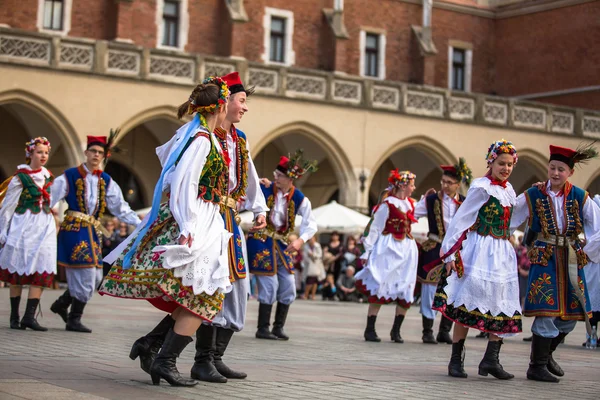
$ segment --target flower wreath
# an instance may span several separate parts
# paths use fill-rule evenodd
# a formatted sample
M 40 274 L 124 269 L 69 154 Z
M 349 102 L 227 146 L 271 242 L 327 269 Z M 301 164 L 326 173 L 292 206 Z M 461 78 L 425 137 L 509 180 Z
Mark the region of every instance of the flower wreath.
M 193 114 L 197 112 L 202 113 L 207 113 L 214 114 L 214 113 L 218 106 L 227 103 L 229 95 L 229 88 L 226 82 L 222 78 L 218 77 L 211 76 L 203 80 L 202 84 L 207 84 L 211 83 L 215 84 L 220 87 L 219 96 L 217 103 L 211 104 L 207 106 L 201 106 L 194 104 L 194 99 L 190 98 L 189 100 L 188 113 L 189 115 Z
M 51 146 L 49 140 L 45 137 L 37 137 L 25 143 L 25 149 L 26 159 L 30 159 L 35 149 L 36 145 L 40 144 L 48 146 L 48 151 L 52 150 L 51 149 Z
M 507 154 L 512 155 L 514 160 L 515 165 L 518 161 L 517 150 L 515 146 L 511 142 L 504 139 L 495 142 L 490 145 L 486 158 L 488 166 L 495 161 L 498 156 L 502 154 Z
M 403 186 L 408 184 L 410 180 L 416 179 L 416 175 L 409 171 L 399 171 L 397 168 L 389 172 L 388 182 L 393 186 L 400 187 L 398 186 Z

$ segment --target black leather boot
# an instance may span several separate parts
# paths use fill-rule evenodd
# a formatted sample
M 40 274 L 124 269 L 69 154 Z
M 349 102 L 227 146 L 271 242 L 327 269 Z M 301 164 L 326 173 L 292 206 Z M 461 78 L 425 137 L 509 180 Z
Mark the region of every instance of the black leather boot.
M 255 337 L 261 339 L 278 340 L 278 337 L 273 334 L 269 329 L 270 323 L 270 317 L 272 309 L 272 305 L 260 303 L 259 306 L 259 310 L 257 330 Z
M 140 359 L 140 366 L 142 370 L 149 374 L 152 364 L 164 342 L 164 340 L 170 329 L 174 328 L 175 320 L 168 314 L 164 319 L 160 321 L 158 325 L 150 332 L 146 335 L 136 340 L 132 346 L 129 357 L 134 361 L 138 356 Z
M 274 323 L 273 326 L 272 334 L 276 336 L 279 340 L 289 340 L 289 338 L 284 331 L 283 328 L 285 324 L 290 305 L 283 304 L 278 301 L 277 305 Z
M 73 299 L 70 295 L 68 288 L 51 306 L 50 309 L 53 313 L 58 314 L 62 318 L 65 323 L 68 322 L 68 309 L 71 304 Z
M 556 349 L 560 343 L 562 343 L 567 335 L 567 333 L 559 333 L 558 336 L 552 339 L 549 354 L 547 368 L 549 372 L 557 376 L 564 376 L 564 372 L 560 365 L 555 361 L 553 357 L 553 353 Z
M 196 348 L 195 361 L 191 371 L 191 378 L 201 381 L 217 383 L 227 383 L 227 378 L 220 374 L 213 363 L 213 355 L 215 351 L 216 332 L 216 328 L 211 325 L 202 324 L 198 329 L 196 333 Z
M 486 376 L 490 374 L 498 379 L 505 380 L 514 378 L 514 375 L 509 373 L 505 371 L 499 361 L 499 355 L 501 347 L 503 343 L 503 340 L 493 341 L 489 340 L 486 351 L 482 360 L 479 365 L 479 375 Z
M 550 349 L 552 344 L 553 338 L 546 338 L 533 334 L 531 351 L 530 362 L 527 372 L 527 379 L 546 382 L 558 383 L 560 380 L 550 373 L 547 368 L 549 359 Z
M 465 338 L 456 343 L 452 343 L 452 353 L 449 365 L 448 366 L 448 375 L 453 377 L 462 378 L 467 378 L 468 376 L 464 369 L 464 360 L 466 352 L 465 345 Z
M 22 327 L 21 326 L 19 322 L 20 317 L 19 314 L 19 306 L 21 297 L 19 296 L 15 296 L 17 297 L 10 297 L 11 310 L 10 319 L 10 328 L 13 329 L 26 329 Z
M 394 321 L 392 329 L 390 333 L 391 340 L 396 343 L 404 343 L 404 341 L 401 336 L 400 332 L 401 326 L 404 320 L 405 316 L 403 315 L 396 315 Z
M 434 320 L 433 319 L 429 319 L 424 316 L 422 316 L 423 333 L 422 338 L 423 343 L 428 344 L 436 344 L 438 343 L 435 339 L 433 335 L 433 330 L 432 330 L 434 322 Z
M 452 338 L 450 332 L 452 327 L 453 321 L 449 319 L 442 315 L 439 326 L 439 330 L 436 339 L 438 343 L 443 343 L 452 344 Z
M 235 371 L 228 367 L 222 360 L 222 358 L 234 333 L 234 330 L 217 327 L 216 330 L 215 350 L 213 356 L 213 363 L 219 373 L 223 376 L 229 379 L 245 379 L 248 375 L 243 372 Z
M 21 321 L 21 329 L 28 328 L 37 331 L 47 331 L 48 329 L 40 325 L 37 321 L 35 317 L 35 313 L 39 305 L 40 299 L 27 299 L 26 311 L 22 320 Z
M 71 307 L 71 311 L 69 312 L 66 327 L 66 331 L 72 331 L 79 332 L 90 333 L 93 331 L 88 328 L 81 323 L 81 319 L 86 303 L 80 301 L 74 298 L 73 298 Z
M 151 378 L 154 385 L 160 385 L 160 378 L 164 379 L 172 386 L 185 386 L 187 387 L 194 386 L 198 383 L 196 380 L 183 378 L 177 369 L 176 364 L 177 359 L 185 347 L 192 341 L 192 337 L 178 335 L 171 329 L 168 333 L 165 339 L 162 347 L 151 367 Z
M 365 341 L 378 342 L 382 341 L 381 340 L 377 335 L 375 328 L 376 321 L 377 317 L 376 315 L 372 315 L 367 317 L 367 325 L 364 334 Z
M 486 332 L 482 331 L 481 330 L 479 334 L 474 337 L 478 338 L 489 338 L 489 334 Z

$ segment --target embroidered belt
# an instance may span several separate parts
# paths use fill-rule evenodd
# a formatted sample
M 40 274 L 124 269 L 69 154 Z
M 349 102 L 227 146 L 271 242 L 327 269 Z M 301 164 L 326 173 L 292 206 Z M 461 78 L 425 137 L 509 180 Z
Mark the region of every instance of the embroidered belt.
M 260 232 L 259 233 L 277 240 L 283 241 L 285 244 L 289 244 L 289 234 L 285 234 L 285 235 L 280 233 L 267 230 L 264 230 Z
M 235 220 L 238 226 L 241 222 L 241 218 L 238 213 L 237 208 L 237 204 L 236 200 L 228 196 L 223 196 L 222 198 L 221 196 L 220 204 L 225 206 L 233 210 Z
M 95 229 L 98 236 L 104 235 L 105 237 L 109 237 L 110 233 L 106 229 L 97 219 L 92 216 L 76 211 L 68 210 L 64 213 L 68 216 L 75 218 L 75 219 L 92 225 Z
M 443 237 L 440 236 L 436 234 L 430 233 L 428 233 L 428 239 L 440 244 L 443 242 Z
M 544 234 L 538 233 L 536 240 L 541 242 L 546 243 L 560 247 L 566 247 L 573 244 L 575 240 L 573 240 L 561 235 L 550 235 L 547 238 L 542 235 Z

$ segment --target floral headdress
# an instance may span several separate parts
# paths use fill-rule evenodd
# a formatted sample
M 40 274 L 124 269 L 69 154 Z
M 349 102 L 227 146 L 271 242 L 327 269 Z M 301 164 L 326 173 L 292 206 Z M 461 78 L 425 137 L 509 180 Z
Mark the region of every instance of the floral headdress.
M 408 184 L 410 180 L 416 179 L 416 175 L 409 171 L 400 171 L 397 169 L 390 171 L 388 179 L 389 185 L 397 187 L 403 186 Z
M 486 159 L 488 166 L 501 154 L 508 154 L 512 155 L 514 160 L 515 165 L 518 161 L 517 150 L 515 146 L 509 141 L 504 140 L 506 139 L 502 139 L 495 142 L 489 147 Z
M 25 143 L 25 148 L 26 160 L 30 160 L 34 150 L 35 150 L 36 145 L 40 144 L 48 146 L 48 151 L 52 150 L 51 149 L 51 146 L 49 140 L 45 137 L 37 137 Z
M 226 82 L 222 78 L 218 77 L 211 76 L 203 80 L 202 84 L 215 84 L 220 87 L 219 93 L 219 97 L 217 103 L 212 104 L 205 106 L 196 105 L 194 99 L 190 97 L 189 101 L 188 112 L 186 112 L 190 115 L 196 113 L 207 113 L 214 114 L 214 113 L 218 106 L 226 103 L 229 95 L 229 88 Z
M 444 171 L 444 175 L 447 175 L 459 181 L 459 183 L 465 183 L 468 187 L 472 180 L 472 170 L 468 167 L 464 158 L 460 156 L 459 163 L 455 165 L 440 165 L 441 169 Z
M 280 156 L 280 161 L 277 167 L 277 170 L 285 174 L 292 179 L 298 179 L 308 172 L 316 172 L 318 169 L 318 162 L 315 160 L 305 160 L 303 157 L 303 149 L 298 149 L 292 157 L 290 154 L 289 158 L 284 156 Z

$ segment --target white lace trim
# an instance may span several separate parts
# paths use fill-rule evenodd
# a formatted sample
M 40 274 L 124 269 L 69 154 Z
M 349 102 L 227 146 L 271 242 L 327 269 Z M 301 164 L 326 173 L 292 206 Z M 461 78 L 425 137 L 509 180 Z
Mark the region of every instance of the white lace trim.
M 474 180 L 471 184 L 470 189 L 477 188 L 481 188 L 486 191 L 489 195 L 494 197 L 498 199 L 503 207 L 515 206 L 516 202 L 516 194 L 511 184 L 508 181 L 506 189 L 498 185 L 492 185 L 490 179 L 486 177 L 482 177 Z
M 356 280 L 360 279 L 372 295 L 389 300 L 404 300 L 410 303 L 414 302 L 414 292 L 416 281 L 403 282 L 393 277 L 398 274 L 394 271 L 387 276 L 385 281 L 383 284 L 379 284 L 372 275 L 369 269 L 365 268 L 356 275 Z

